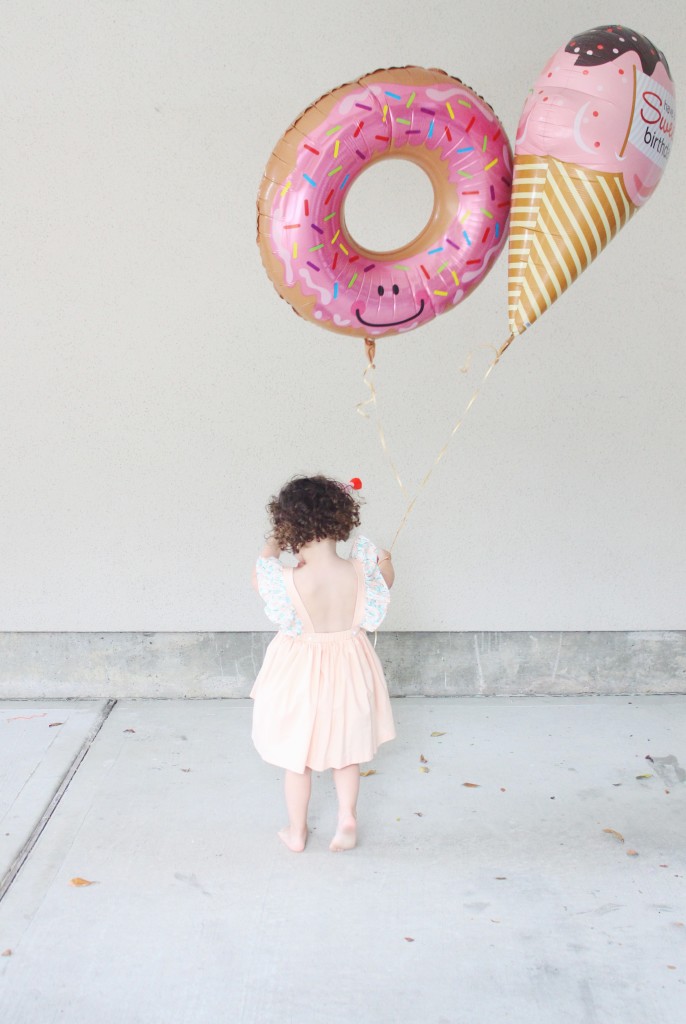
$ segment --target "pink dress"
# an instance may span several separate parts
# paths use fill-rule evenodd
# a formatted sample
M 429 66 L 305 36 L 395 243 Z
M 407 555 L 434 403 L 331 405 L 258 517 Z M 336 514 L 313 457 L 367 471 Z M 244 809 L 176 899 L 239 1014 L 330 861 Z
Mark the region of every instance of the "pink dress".
M 261 758 L 270 763 L 302 774 L 306 767 L 319 771 L 372 760 L 380 744 L 396 737 L 392 714 L 383 668 L 365 630 L 376 629 L 385 615 L 390 596 L 377 564 L 376 547 L 364 537 L 359 537 L 350 553 L 358 576 L 357 600 L 351 628 L 340 632 L 315 632 L 309 615 L 299 595 L 293 577 L 293 571 L 275 558 L 257 559 L 257 579 L 267 616 L 280 627 L 265 654 L 264 662 L 250 694 L 254 701 L 252 740 Z

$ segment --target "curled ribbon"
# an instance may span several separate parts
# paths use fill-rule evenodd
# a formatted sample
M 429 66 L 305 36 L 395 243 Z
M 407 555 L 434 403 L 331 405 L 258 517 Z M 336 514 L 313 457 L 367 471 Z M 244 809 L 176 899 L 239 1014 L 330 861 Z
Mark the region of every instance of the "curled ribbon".
M 389 549 L 392 550 L 412 511 L 421 493 L 426 486 L 436 467 L 445 456 L 454 437 L 457 433 L 490 375 L 513 340 L 515 335 L 511 334 L 499 349 L 495 350 L 495 357 L 489 364 L 481 380 L 471 396 L 465 408 L 451 430 L 446 441 L 435 458 L 408 504 Z M 357 412 L 367 418 L 371 418 L 365 407 L 374 406 L 376 423 L 383 451 L 390 465 L 401 491 L 408 497 L 409 493 L 403 483 L 388 449 L 384 431 L 378 412 L 376 387 L 373 380 L 375 345 L 373 339 L 365 339 L 365 343 L 368 362 L 363 379 L 370 393 L 369 398 L 357 405 Z M 466 366 L 467 370 L 472 357 L 470 352 Z
M 370 419 L 370 414 L 365 407 L 374 406 L 374 418 L 377 428 L 382 449 L 402 493 L 407 496 L 408 492 L 400 476 L 394 461 L 390 453 L 382 423 L 378 413 L 377 394 L 373 375 L 375 368 L 374 360 L 376 349 L 375 340 L 368 338 L 365 341 L 365 348 L 368 362 L 363 375 L 363 380 L 370 393 L 366 400 L 357 404 L 356 411 L 365 418 Z

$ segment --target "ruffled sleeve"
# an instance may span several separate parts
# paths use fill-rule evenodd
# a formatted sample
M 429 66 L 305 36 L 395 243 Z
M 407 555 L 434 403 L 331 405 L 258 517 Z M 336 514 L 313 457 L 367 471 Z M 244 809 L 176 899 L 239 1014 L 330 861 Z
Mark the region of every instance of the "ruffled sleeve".
M 361 624 L 362 628 L 368 631 L 376 630 L 385 617 L 390 600 L 390 592 L 382 575 L 377 562 L 378 552 L 376 546 L 367 538 L 359 536 L 353 545 L 350 557 L 362 562 L 364 570 L 365 586 L 365 607 L 364 614 Z
M 274 557 L 265 558 L 259 557 L 256 563 L 256 571 L 259 593 L 265 603 L 265 613 L 269 620 L 273 623 L 282 631 L 291 635 L 299 635 L 302 631 L 302 624 L 291 601 L 287 591 L 283 571 L 284 567 L 280 560 Z

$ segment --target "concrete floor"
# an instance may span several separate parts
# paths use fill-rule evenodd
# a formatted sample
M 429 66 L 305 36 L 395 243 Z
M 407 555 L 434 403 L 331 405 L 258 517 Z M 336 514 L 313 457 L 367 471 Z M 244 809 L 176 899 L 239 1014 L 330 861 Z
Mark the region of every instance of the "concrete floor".
M 274 835 L 284 819 L 279 770 L 261 762 L 251 747 L 249 700 L 0 702 L 0 874 L 6 877 L 0 917 L 0 1003 L 2 1024 L 374 1024 L 569 1024 L 686 1022 L 686 770 L 686 697 L 647 697 L 406 698 L 394 701 L 399 738 L 379 751 L 372 775 L 362 779 L 359 848 L 347 854 L 327 852 L 336 810 L 329 773 L 315 779 L 309 845 L 302 856 L 289 853 Z M 74 877 L 89 879 L 93 885 L 74 887 Z

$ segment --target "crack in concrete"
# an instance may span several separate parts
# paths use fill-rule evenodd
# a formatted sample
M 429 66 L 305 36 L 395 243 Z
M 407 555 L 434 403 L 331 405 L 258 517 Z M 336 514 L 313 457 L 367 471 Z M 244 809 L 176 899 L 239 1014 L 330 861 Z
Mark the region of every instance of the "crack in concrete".
M 94 741 L 117 703 L 116 699 L 110 699 L 106 703 L 95 722 L 63 776 L 50 801 L 3 877 L 0 881 L 0 902 L 4 898 L 32 851 L 62 799 Z

